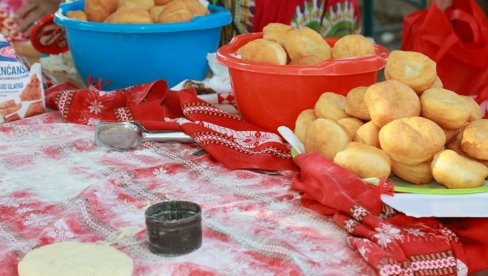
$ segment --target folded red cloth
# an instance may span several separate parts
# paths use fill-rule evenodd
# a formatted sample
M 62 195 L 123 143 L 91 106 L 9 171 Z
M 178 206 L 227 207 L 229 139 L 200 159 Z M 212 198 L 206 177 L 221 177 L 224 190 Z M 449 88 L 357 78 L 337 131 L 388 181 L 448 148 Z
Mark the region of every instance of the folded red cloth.
M 290 170 L 297 169 L 291 159 L 289 146 L 283 141 L 279 135 L 261 129 L 242 120 L 238 117 L 227 113 L 198 98 L 193 88 L 179 91 L 170 91 L 165 81 L 155 81 L 115 91 L 100 91 L 92 86 L 88 89 L 77 89 L 74 85 L 66 84 L 61 84 L 52 87 L 46 91 L 46 105 L 61 112 L 65 121 L 80 124 L 93 125 L 100 121 L 107 122 L 130 121 L 138 122 L 150 130 L 181 130 L 192 137 L 197 143 L 219 162 L 228 168 L 233 169 Z
M 351 234 L 348 238 L 348 244 L 360 254 L 366 262 L 376 269 L 380 275 L 465 275 L 472 272 L 488 269 L 488 238 L 486 234 L 488 230 L 488 219 L 452 219 L 444 220 L 433 218 L 415 218 L 407 216 L 394 210 L 381 202 L 380 196 L 383 192 L 384 187 L 367 184 L 350 172 L 318 154 L 311 153 L 298 155 L 294 160 L 300 168 L 300 173 L 293 180 L 293 189 L 303 192 L 302 203 L 307 207 L 325 215 L 333 215 L 336 224 Z

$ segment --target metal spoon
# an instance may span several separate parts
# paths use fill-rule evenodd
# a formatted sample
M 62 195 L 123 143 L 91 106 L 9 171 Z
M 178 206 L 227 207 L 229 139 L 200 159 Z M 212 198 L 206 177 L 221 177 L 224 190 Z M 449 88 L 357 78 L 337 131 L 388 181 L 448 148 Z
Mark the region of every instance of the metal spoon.
M 192 138 L 183 132 L 171 131 L 152 132 L 147 130 L 140 124 L 133 122 L 120 122 L 118 123 L 99 123 L 96 125 L 95 138 L 96 145 L 100 146 L 104 146 L 119 150 L 126 150 L 137 147 L 144 142 L 150 141 L 159 142 L 179 142 L 184 143 L 195 142 Z

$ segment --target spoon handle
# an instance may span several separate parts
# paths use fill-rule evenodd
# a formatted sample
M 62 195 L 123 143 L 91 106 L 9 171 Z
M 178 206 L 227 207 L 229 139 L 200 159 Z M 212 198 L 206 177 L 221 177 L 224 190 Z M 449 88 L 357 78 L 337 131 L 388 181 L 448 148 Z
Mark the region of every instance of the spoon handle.
M 186 143 L 190 143 L 194 142 L 193 138 L 183 132 L 144 132 L 143 135 L 143 141 L 160 142 L 175 142 Z

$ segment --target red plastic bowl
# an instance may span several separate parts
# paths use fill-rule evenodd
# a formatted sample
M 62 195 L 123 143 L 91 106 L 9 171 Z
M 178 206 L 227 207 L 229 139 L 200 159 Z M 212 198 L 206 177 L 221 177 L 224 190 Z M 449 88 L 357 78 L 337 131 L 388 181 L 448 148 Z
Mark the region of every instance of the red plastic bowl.
M 217 60 L 229 68 L 230 77 L 238 108 L 244 120 L 270 131 L 276 132 L 278 126 L 283 125 L 293 129 L 298 114 L 302 111 L 313 107 L 321 94 L 325 92 L 333 92 L 344 95 L 353 88 L 360 86 L 369 86 L 377 81 L 378 73 L 385 65 L 389 51 L 381 46 L 375 45 L 376 55 L 357 58 L 352 58 L 336 60 L 329 60 L 315 66 L 287 65 L 282 66 L 252 63 L 241 60 L 234 54 L 238 49 L 249 41 L 262 37 L 262 33 L 251 33 L 235 36 L 230 43 L 219 48 L 217 52 Z M 325 38 L 331 47 L 338 39 L 335 38 Z

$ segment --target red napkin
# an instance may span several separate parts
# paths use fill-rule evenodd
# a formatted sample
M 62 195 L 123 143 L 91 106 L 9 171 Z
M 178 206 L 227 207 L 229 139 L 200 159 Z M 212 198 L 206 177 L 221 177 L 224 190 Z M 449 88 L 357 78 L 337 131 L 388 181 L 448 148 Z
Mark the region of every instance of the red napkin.
M 378 186 L 367 184 L 350 172 L 318 154 L 311 153 L 298 155 L 294 160 L 300 168 L 300 173 L 293 180 L 292 185 L 294 189 L 303 192 L 302 203 L 307 207 L 325 215 L 333 215 L 336 224 L 351 234 L 347 240 L 350 246 L 360 254 L 366 262 L 376 269 L 380 275 L 465 275 L 472 272 L 488 269 L 488 219 L 456 219 L 442 220 L 434 218 L 413 218 L 397 212 L 381 202 L 380 196 L 384 191 L 385 185 Z
M 80 124 L 93 125 L 100 121 L 106 122 L 129 121 L 139 122 L 150 130 L 180 130 L 191 136 L 199 145 L 218 161 L 228 168 L 234 169 L 290 170 L 296 168 L 292 161 L 289 148 L 278 135 L 261 129 L 242 120 L 238 117 L 227 113 L 198 98 L 193 88 L 179 91 L 170 91 L 165 81 L 155 81 L 115 91 L 100 91 L 92 86 L 88 89 L 78 89 L 73 85 L 65 83 L 51 87 L 46 92 L 46 105 L 61 112 L 65 121 Z

